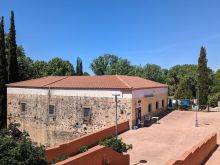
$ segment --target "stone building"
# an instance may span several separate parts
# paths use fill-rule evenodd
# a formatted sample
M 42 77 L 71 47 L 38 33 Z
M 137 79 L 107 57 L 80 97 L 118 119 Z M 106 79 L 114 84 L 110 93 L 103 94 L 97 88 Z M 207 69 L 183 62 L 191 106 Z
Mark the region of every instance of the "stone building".
M 9 84 L 7 86 L 8 122 L 17 122 L 21 124 L 20 128 L 28 131 L 32 140 L 47 146 L 52 146 L 63 142 L 100 129 L 115 123 L 115 114 L 116 110 L 115 98 L 113 95 L 118 94 L 118 121 L 129 120 L 131 126 L 137 123 L 137 121 L 147 114 L 156 114 L 167 107 L 168 87 L 166 85 L 137 77 L 113 75 L 106 75 L 104 76 L 53 76 L 20 82 Z

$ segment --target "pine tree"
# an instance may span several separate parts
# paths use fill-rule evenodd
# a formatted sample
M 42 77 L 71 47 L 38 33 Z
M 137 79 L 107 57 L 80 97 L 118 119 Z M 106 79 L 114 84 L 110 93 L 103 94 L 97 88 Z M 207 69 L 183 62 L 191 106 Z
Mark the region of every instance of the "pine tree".
M 16 49 L 17 49 L 16 40 L 16 34 L 14 18 L 14 13 L 15 12 L 11 11 L 11 19 L 9 32 L 8 39 L 8 79 L 9 83 L 15 82 L 18 81 L 18 65 Z
M 206 51 L 205 47 L 202 46 L 200 52 L 200 56 L 198 60 L 198 68 L 197 72 L 198 76 L 198 84 L 197 82 L 199 93 L 199 104 L 202 105 L 207 105 L 208 97 L 209 84 L 208 73 L 207 60 L 208 62 L 206 55 Z
M 6 85 L 8 77 L 7 76 L 7 65 L 5 49 L 4 25 L 4 19 L 2 16 L 0 24 L 0 128 L 2 128 L 6 126 L 7 116 L 7 111 L 6 113 L 7 106 Z
M 76 75 L 80 76 L 83 75 L 83 69 L 82 62 L 81 58 L 78 57 L 77 60 L 76 73 Z

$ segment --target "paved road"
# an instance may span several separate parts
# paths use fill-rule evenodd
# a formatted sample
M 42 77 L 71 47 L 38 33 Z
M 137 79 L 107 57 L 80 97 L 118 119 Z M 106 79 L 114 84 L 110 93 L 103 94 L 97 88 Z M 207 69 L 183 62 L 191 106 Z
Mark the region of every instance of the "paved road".
M 157 165 L 165 164 L 169 159 L 174 158 L 178 158 L 186 151 L 192 147 L 197 144 L 203 139 L 213 132 L 218 132 L 220 137 L 220 112 L 199 112 L 198 115 L 199 123 L 199 127 L 195 127 L 195 112 L 178 111 L 174 111 L 166 116 L 160 120 L 160 124 L 153 124 L 151 127 L 141 128 L 137 130 L 131 130 L 120 135 L 124 142 L 128 143 L 133 145 L 133 149 L 128 152 L 130 155 L 132 165 L 140 165 L 144 164 Z M 217 151 L 218 154 L 216 159 L 212 161 L 214 163 L 218 161 L 217 159 L 220 159 L 220 151 Z M 218 144 L 220 138 L 218 136 Z

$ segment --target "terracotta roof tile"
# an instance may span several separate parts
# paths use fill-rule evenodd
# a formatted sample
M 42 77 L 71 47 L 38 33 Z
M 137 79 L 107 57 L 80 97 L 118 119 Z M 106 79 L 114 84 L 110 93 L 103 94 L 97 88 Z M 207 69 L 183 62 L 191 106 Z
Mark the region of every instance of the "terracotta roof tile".
M 168 87 L 167 85 L 163 84 L 153 81 L 147 79 L 139 78 L 141 77 L 127 76 L 118 76 L 122 79 L 130 86 L 135 89 L 148 88 L 153 88 Z
M 49 77 L 44 77 L 36 79 L 29 80 L 18 82 L 8 84 L 7 86 L 9 86 L 14 87 L 12 86 L 21 87 L 45 87 L 49 84 L 56 82 L 65 78 L 67 77 L 63 76 L 47 76 Z
M 129 76 L 115 75 L 105 75 L 103 76 L 52 76 L 35 79 L 31 80 L 14 83 L 9 84 L 6 86 L 11 87 L 24 87 L 45 88 L 59 88 L 78 89 L 131 89 L 152 88 L 156 88 L 167 87 L 167 85 L 148 80 L 138 77 Z

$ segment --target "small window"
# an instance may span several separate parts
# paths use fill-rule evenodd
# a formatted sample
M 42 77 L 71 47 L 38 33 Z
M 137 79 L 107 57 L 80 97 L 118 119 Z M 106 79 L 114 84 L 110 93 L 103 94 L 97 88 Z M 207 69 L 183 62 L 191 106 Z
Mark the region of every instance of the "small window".
M 24 113 L 22 114 L 26 113 L 27 109 L 27 104 L 25 103 L 21 103 L 21 113 Z
M 89 108 L 83 108 L 83 117 L 86 118 L 90 118 L 91 113 L 91 109 Z
M 152 110 L 152 104 L 148 104 L 148 112 L 151 112 Z
M 156 102 L 156 108 L 158 111 L 159 107 L 159 102 Z
M 49 107 L 48 111 L 49 115 L 55 115 L 55 105 L 49 105 Z
M 164 109 L 164 100 L 162 100 L 162 106 Z

